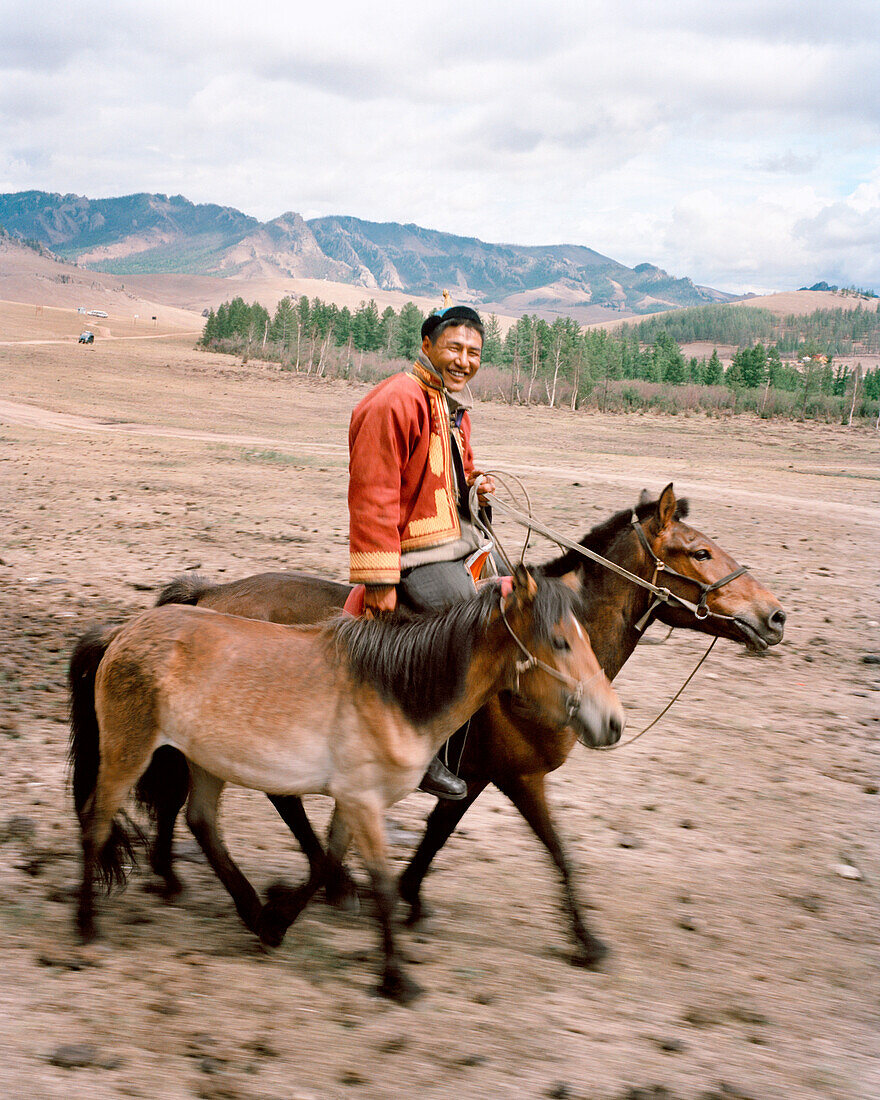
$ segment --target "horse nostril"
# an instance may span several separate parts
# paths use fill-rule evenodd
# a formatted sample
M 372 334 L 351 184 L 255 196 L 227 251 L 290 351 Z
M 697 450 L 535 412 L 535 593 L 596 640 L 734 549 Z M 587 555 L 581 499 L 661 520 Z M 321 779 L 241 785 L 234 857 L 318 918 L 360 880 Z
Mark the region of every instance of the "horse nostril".
M 612 715 L 609 720 L 609 732 L 611 736 L 611 744 L 616 743 L 620 738 L 622 732 L 623 726 L 621 719 L 616 715 Z
M 770 626 L 775 629 L 779 629 L 780 633 L 783 629 L 786 621 L 786 613 L 781 609 L 779 609 L 770 616 L 768 621 Z

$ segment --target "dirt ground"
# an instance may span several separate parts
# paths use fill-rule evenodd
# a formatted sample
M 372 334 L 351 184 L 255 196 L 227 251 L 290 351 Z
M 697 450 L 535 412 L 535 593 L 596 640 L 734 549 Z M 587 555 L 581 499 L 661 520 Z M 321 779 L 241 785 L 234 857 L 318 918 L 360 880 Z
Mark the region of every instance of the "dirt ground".
M 182 825 L 177 840 L 187 892 L 173 905 L 153 895 L 145 867 L 100 907 L 103 943 L 83 951 L 72 936 L 70 892 L 78 876 L 77 833 L 65 781 L 67 660 L 72 642 L 90 623 L 120 620 L 151 604 L 157 587 L 188 568 L 225 580 L 272 568 L 300 567 L 344 579 L 346 566 L 346 426 L 361 385 L 315 381 L 197 351 L 182 339 L 0 347 L 0 482 L 4 514 L 0 562 L 0 1013 L 0 1093 L 18 1098 L 213 1097 L 265 1100 L 416 1097 L 758 1100 L 862 1100 L 880 1095 L 878 762 L 880 613 L 877 603 L 880 466 L 874 431 L 736 419 L 620 417 L 484 405 L 475 409 L 474 445 L 482 462 L 521 474 L 541 518 L 578 537 L 594 523 L 672 480 L 691 499 L 693 524 L 716 538 L 780 597 L 790 617 L 784 642 L 761 659 L 723 641 L 661 726 L 619 753 L 593 754 L 579 747 L 550 783 L 554 811 L 590 902 L 593 927 L 613 948 L 601 972 L 572 968 L 550 863 L 513 808 L 493 789 L 480 798 L 440 857 L 425 889 L 437 915 L 425 929 L 401 933 L 426 996 L 409 1010 L 373 997 L 377 934 L 367 912 L 346 916 L 314 902 L 275 952 L 262 949 L 243 925 Z M 231 849 L 260 890 L 280 875 L 296 882 L 306 864 L 262 795 L 232 789 L 224 801 L 224 826 Z M 701 637 L 679 630 L 665 644 L 642 645 L 616 682 L 634 732 L 661 709 L 705 649 Z M 417 793 L 391 809 L 390 832 L 395 859 L 402 868 L 433 801 Z M 311 799 L 317 821 L 327 821 L 326 800 Z M 535 544 L 531 560 L 553 556 L 549 545 Z

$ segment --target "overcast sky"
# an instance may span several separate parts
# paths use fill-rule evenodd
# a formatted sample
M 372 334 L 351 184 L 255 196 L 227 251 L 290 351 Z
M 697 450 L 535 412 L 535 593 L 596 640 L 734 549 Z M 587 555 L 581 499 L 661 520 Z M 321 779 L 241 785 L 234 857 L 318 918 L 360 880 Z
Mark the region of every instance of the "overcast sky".
M 459 5 L 314 0 L 310 3 L 154 0 L 150 4 L 0 0 L 0 192 L 37 189 L 105 197 L 146 190 L 228 205 L 265 220 L 288 210 L 409 222 L 493 241 L 584 244 L 629 265 L 647 261 L 723 290 L 791 288 L 820 279 L 880 288 L 880 4 L 872 0 L 675 0 L 482 2 Z

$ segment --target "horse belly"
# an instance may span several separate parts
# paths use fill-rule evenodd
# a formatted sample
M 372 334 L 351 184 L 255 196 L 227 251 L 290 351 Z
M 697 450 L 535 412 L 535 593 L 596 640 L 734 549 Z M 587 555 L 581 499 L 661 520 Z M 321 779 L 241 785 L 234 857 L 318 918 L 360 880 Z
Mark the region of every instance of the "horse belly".
M 274 794 L 326 793 L 334 770 L 328 736 L 318 734 L 311 724 L 296 723 L 295 719 L 267 721 L 264 715 L 252 713 L 243 721 L 234 721 L 235 716 L 227 713 L 214 719 L 203 711 L 198 717 L 169 714 L 162 724 L 163 742 L 177 748 L 193 762 L 224 781 Z

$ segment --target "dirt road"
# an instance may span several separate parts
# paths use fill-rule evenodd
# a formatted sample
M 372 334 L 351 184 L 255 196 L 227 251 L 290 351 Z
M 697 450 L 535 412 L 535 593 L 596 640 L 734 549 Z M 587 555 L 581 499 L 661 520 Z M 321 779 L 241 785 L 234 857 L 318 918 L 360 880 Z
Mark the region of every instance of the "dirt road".
M 363 386 L 312 380 L 195 351 L 183 340 L 97 345 L 71 369 L 68 349 L 53 345 L 0 347 L 0 469 L 5 529 L 0 550 L 0 900 L 1 986 L 0 1083 L 5 1094 L 42 1097 L 423 1098 L 569 1097 L 590 1100 L 750 1097 L 859 1100 L 880 1095 L 878 972 L 880 611 L 877 602 L 880 475 L 876 434 L 828 426 L 774 425 L 745 420 L 621 418 L 485 405 L 475 410 L 475 449 L 484 462 L 523 473 L 539 515 L 574 536 L 668 480 L 691 497 L 693 523 L 715 537 L 778 594 L 790 615 L 785 643 L 760 659 L 725 641 L 658 729 L 619 755 L 577 751 L 551 782 L 554 810 L 613 958 L 598 974 L 571 968 L 549 863 L 512 807 L 494 790 L 481 797 L 439 859 L 426 891 L 438 913 L 428 928 L 404 935 L 427 995 L 416 1009 L 404 1010 L 371 997 L 377 940 L 371 920 L 310 906 L 277 952 L 255 944 L 183 827 L 177 840 L 188 890 L 174 906 L 155 897 L 145 869 L 102 906 L 103 945 L 83 953 L 72 937 L 70 891 L 77 879 L 77 836 L 65 783 L 65 664 L 72 640 L 91 622 L 121 619 L 152 603 L 155 588 L 188 567 L 225 580 L 265 569 L 300 567 L 342 578 L 346 572 L 346 425 Z M 229 791 L 223 819 L 230 848 L 261 890 L 278 876 L 298 880 L 305 863 L 266 801 L 252 792 Z M 661 709 L 704 649 L 700 639 L 679 631 L 666 644 L 642 646 L 616 682 L 634 731 Z M 392 851 L 402 867 L 432 800 L 414 794 L 391 811 Z M 317 798 L 308 805 L 324 821 L 328 808 Z M 536 544 L 533 561 L 553 552 Z

